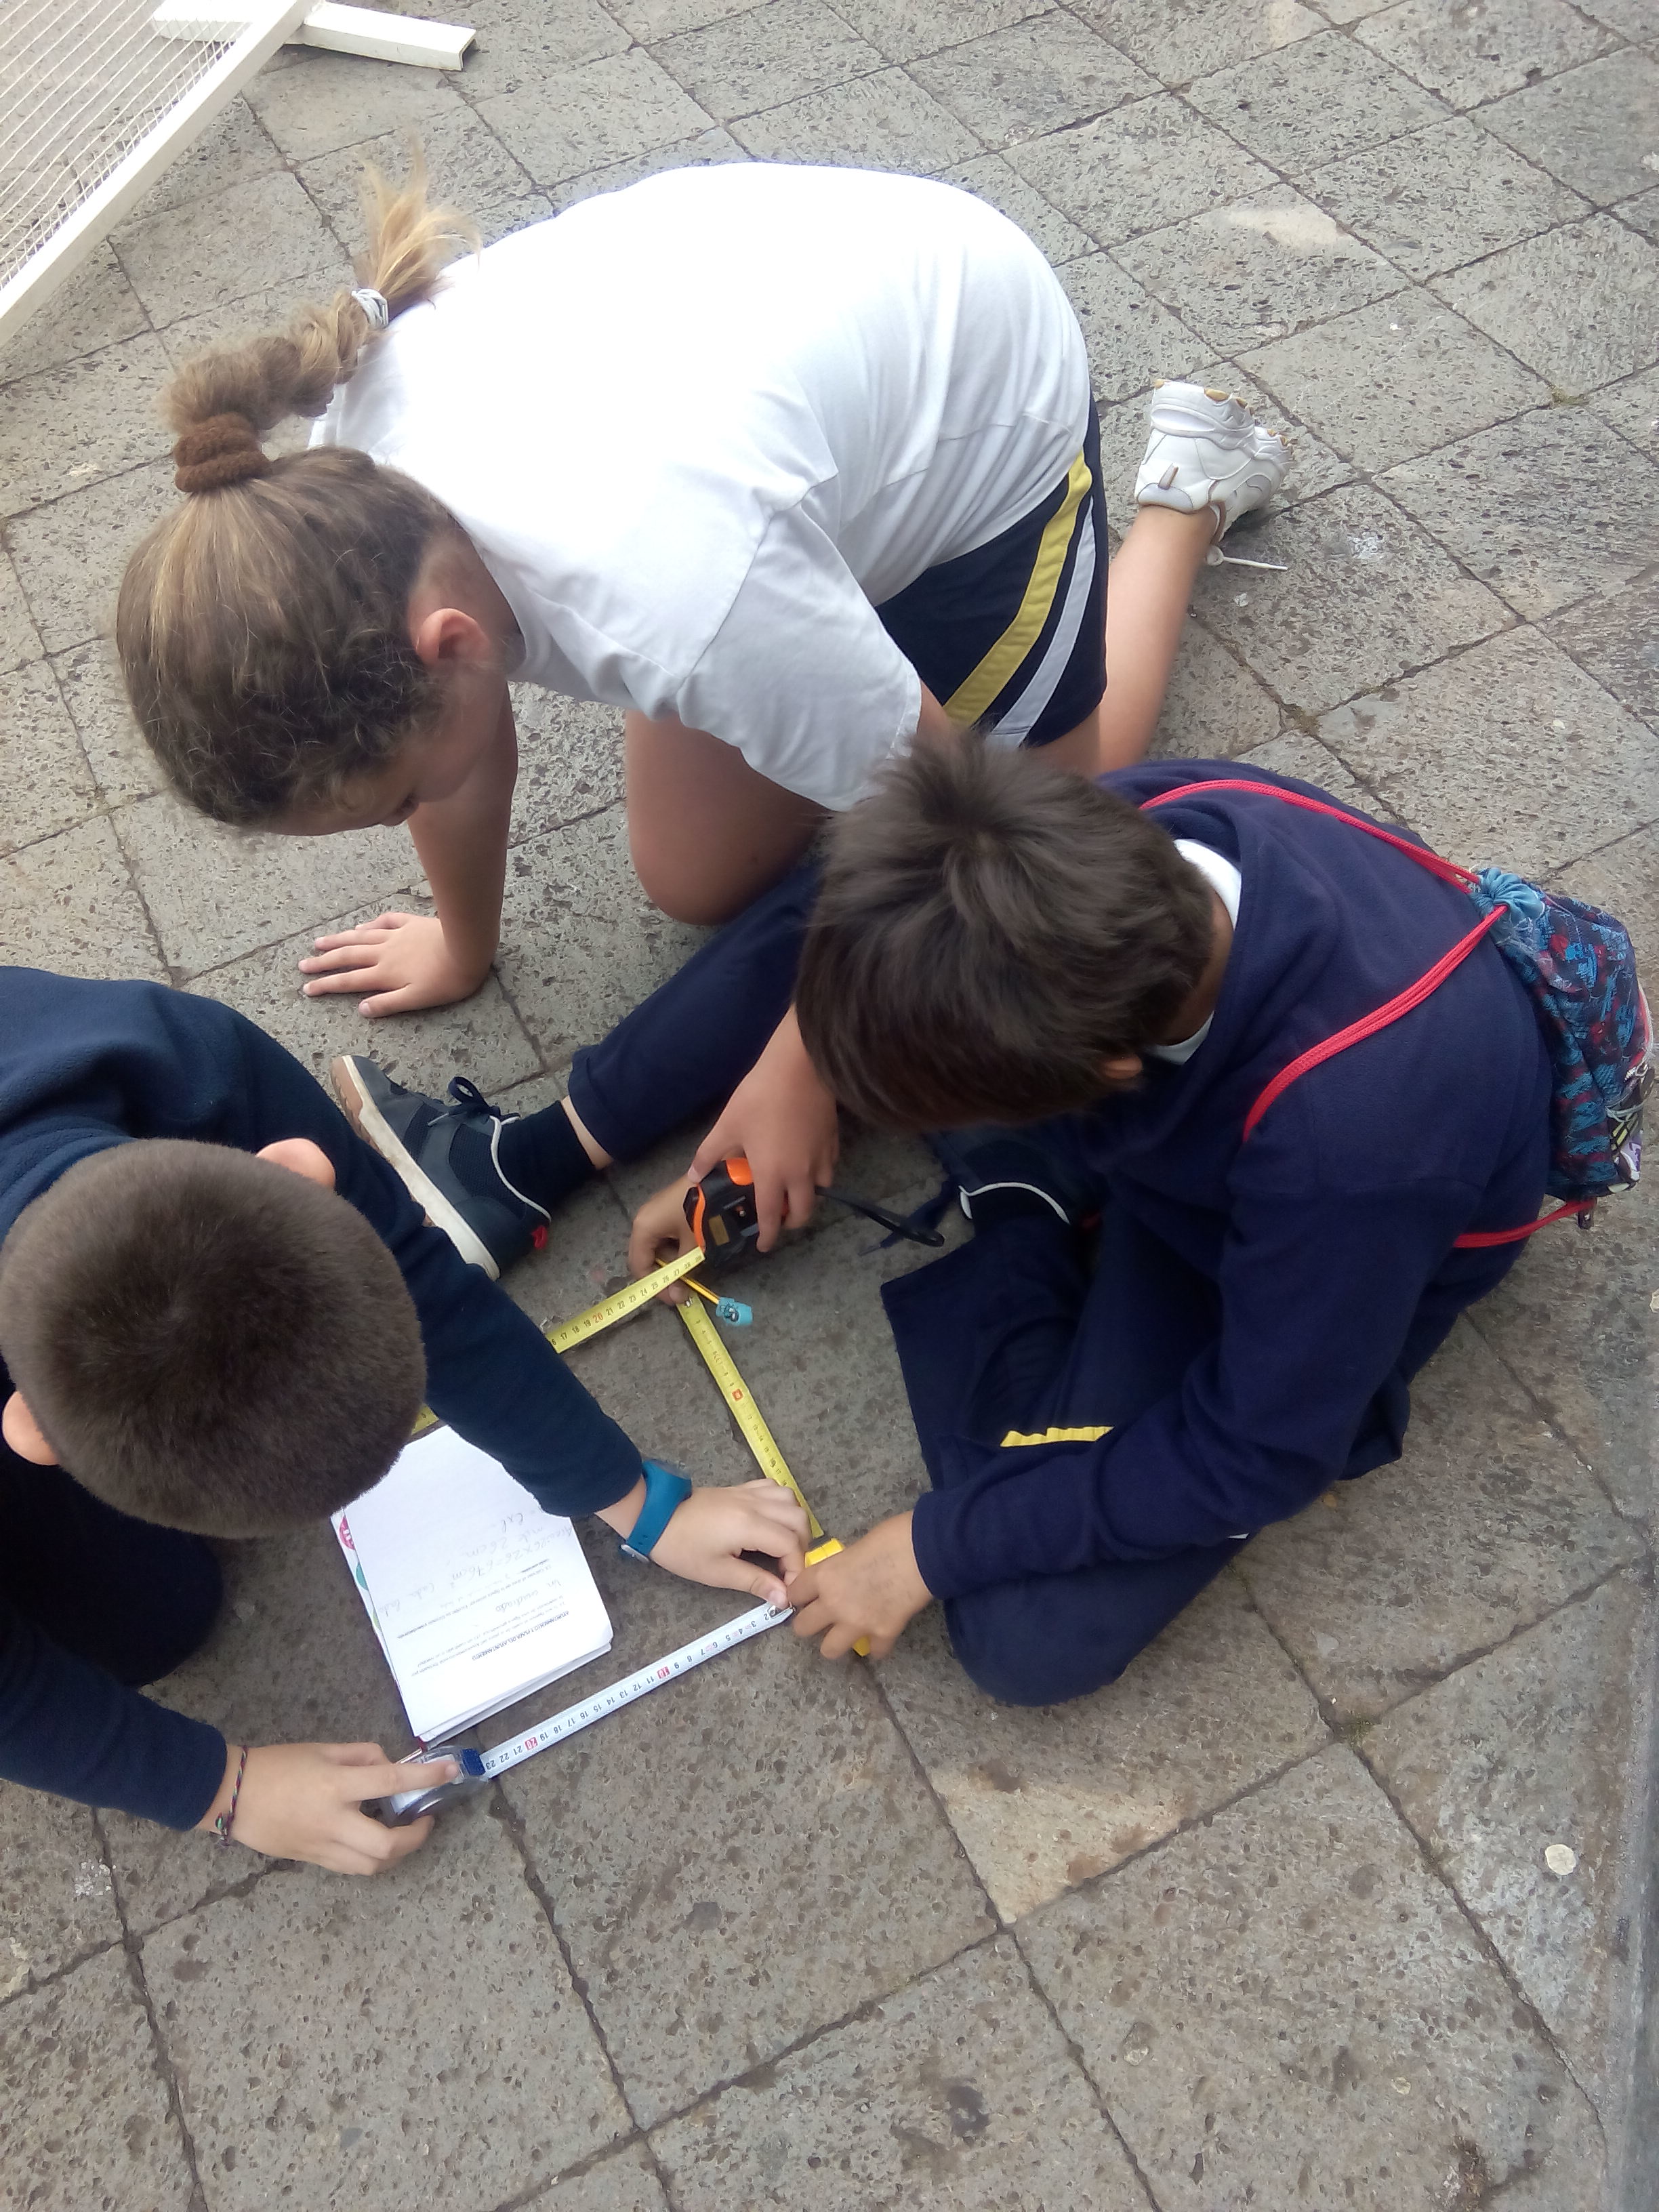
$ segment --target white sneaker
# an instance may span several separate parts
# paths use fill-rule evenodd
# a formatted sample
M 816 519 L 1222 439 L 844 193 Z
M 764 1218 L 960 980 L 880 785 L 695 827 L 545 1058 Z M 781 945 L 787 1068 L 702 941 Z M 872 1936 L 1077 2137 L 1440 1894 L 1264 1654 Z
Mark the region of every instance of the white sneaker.
M 1214 512 L 1217 542 L 1241 515 L 1264 504 L 1285 481 L 1291 457 L 1285 441 L 1261 428 L 1241 402 L 1229 394 L 1184 381 L 1158 381 L 1148 409 L 1151 434 L 1133 489 L 1137 505 L 1159 504 L 1182 513 Z

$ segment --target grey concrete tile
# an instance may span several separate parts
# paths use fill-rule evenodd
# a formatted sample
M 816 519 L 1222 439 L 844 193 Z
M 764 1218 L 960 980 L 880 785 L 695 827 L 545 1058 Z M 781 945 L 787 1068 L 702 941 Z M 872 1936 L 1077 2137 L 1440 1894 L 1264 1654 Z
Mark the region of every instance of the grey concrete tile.
M 17 382 L 6 388 L 4 412 L 0 416 L 0 509 L 9 516 L 164 453 L 171 442 L 157 410 L 158 394 L 172 371 L 167 353 L 157 337 L 147 333 Z
M 510 836 L 514 844 L 615 804 L 625 796 L 621 711 L 592 702 L 568 700 L 536 686 L 514 686 L 513 702 L 519 737 L 520 761 Z
M 90 1962 L 53 1986 L 0 2008 L 0 2148 L 10 2202 L 32 2212 L 88 2212 L 91 2207 L 144 2206 L 147 2212 L 185 2212 L 199 2201 L 156 2063 L 147 2014 L 123 1953 L 116 1950 Z
M 731 2212 L 734 2206 L 787 2203 L 793 2212 L 836 2212 L 839 2207 L 950 2206 L 958 2212 L 1039 2212 L 1062 2203 L 1098 2212 L 1139 2212 L 1146 2201 L 1129 2165 L 1041 2000 L 1034 1993 L 1012 1942 L 1005 1938 L 954 1962 L 750 2082 L 742 2082 L 660 2130 L 653 2142 L 683 2212 Z
M 1620 1192 L 1599 1206 L 1592 1232 L 1582 1235 L 1569 1220 L 1532 1238 L 1524 1259 L 1475 1313 L 1475 1326 L 1583 1460 L 1609 1488 L 1620 1510 L 1653 1526 L 1659 1518 L 1659 1476 L 1654 1459 L 1656 1343 L 1659 1323 L 1653 1302 L 1659 1206 L 1651 1173 L 1633 1192 Z M 1659 918 L 1654 908 L 1659 836 L 1649 830 L 1561 872 L 1552 886 L 1616 913 L 1632 929 L 1648 976 L 1659 956 Z M 1562 1358 L 1562 1316 L 1572 1316 L 1571 1356 Z
M 1651 366 L 1659 331 L 1659 251 L 1606 215 L 1539 234 L 1470 266 L 1433 279 L 1432 289 L 1449 304 L 1566 393 L 1581 393 Z
M 166 981 L 146 916 L 107 817 L 97 817 L 17 851 L 0 863 L 0 960 L 93 979 L 121 978 Z
M 459 100 L 461 95 L 445 72 L 305 48 L 295 49 L 289 65 L 278 71 L 264 70 L 253 79 L 246 95 L 263 125 L 289 161 L 300 161 L 402 128 L 418 127 Z
M 551 188 L 550 197 L 556 210 L 561 210 L 597 193 L 619 190 L 646 177 L 672 170 L 750 158 L 725 129 L 712 126 L 690 137 L 562 181 Z
M 617 11 L 608 12 L 595 0 L 562 0 L 556 9 L 535 0 L 471 0 L 464 18 L 476 32 L 457 82 L 465 100 L 474 100 L 520 89 L 554 73 L 626 48 L 630 36 L 616 18 Z M 424 142 L 431 123 L 423 118 L 420 133 Z
M 344 257 L 296 179 L 285 174 L 233 185 L 210 202 L 195 202 L 125 224 L 113 238 L 131 283 L 157 327 L 285 282 L 296 285 L 343 269 Z
M 1368 247 L 1340 231 L 1331 217 L 1288 186 L 1275 186 L 1115 248 L 1117 259 L 1202 336 L 1210 347 L 1227 354 L 1276 337 L 1399 290 L 1405 281 Z
M 744 13 L 758 3 L 758 0 L 613 0 L 608 11 L 637 42 L 647 44 Z
M 217 113 L 200 137 L 171 160 L 161 176 L 133 210 L 131 220 L 136 222 L 167 210 L 216 198 L 232 186 L 281 171 L 283 157 L 243 97 L 239 97 Z
M 1300 730 L 1287 731 L 1241 757 L 1241 768 L 1262 767 L 1278 774 L 1296 777 L 1328 791 L 1341 803 L 1374 815 L 1392 818 L 1374 796 L 1358 782 L 1343 763 L 1316 738 Z
M 1620 204 L 1615 211 L 1621 220 L 1659 244 L 1659 188 L 1654 188 Z
M 1523 629 L 1495 637 L 1395 685 L 1356 700 L 1322 718 L 1318 733 L 1359 776 L 1438 850 L 1468 866 L 1498 864 L 1533 877 L 1548 872 L 1628 834 L 1659 815 L 1659 741 L 1534 629 Z
M 594 1042 L 686 958 L 706 933 L 668 920 L 650 904 L 633 878 L 622 810 L 615 808 L 514 847 L 509 853 L 502 939 L 496 970 L 548 1066 L 562 1066 L 578 1047 Z
M 635 49 L 550 75 L 520 92 L 484 100 L 477 110 L 538 185 L 549 186 L 599 167 L 685 139 L 709 124 L 710 119 L 649 56 Z
M 121 1942 L 122 1929 L 93 1814 L 86 1807 L 9 1783 L 0 1786 L 0 1850 L 8 1872 L 0 1896 L 0 2001 L 9 1998 L 94 1952 Z
M 0 348 L 0 385 L 62 363 L 149 330 L 149 321 L 111 247 L 106 243 Z
M 419 133 L 433 199 L 459 206 L 473 220 L 487 244 L 550 214 L 550 204 L 480 118 L 463 104 L 425 120 Z M 354 250 L 367 236 L 362 197 L 365 165 L 373 165 L 387 175 L 402 176 L 408 163 L 407 136 L 394 133 L 307 162 L 298 172 L 302 185 L 338 237 Z
M 1152 755 L 1206 758 L 1234 757 L 1276 738 L 1280 725 L 1278 704 L 1249 669 L 1223 647 L 1203 625 L 1189 618 L 1151 750 Z
M 502 1825 L 475 1809 L 474 1817 L 445 1820 L 427 1845 L 384 1881 L 346 1887 L 339 1877 L 308 1869 L 279 1872 L 149 1936 L 143 1952 L 163 2039 L 178 2071 L 184 2115 L 216 2212 L 240 2212 L 283 2198 L 310 2207 L 387 2212 L 415 2203 L 477 2211 L 524 2194 L 627 2131 L 627 2117 L 542 1911 Z
M 0 678 L 0 780 L 9 796 L 0 823 L 0 853 L 26 845 L 84 820 L 97 805 L 94 781 L 48 663 L 35 660 Z
M 1403 3 L 1368 16 L 1355 34 L 1452 106 L 1464 110 L 1594 58 L 1614 43 L 1609 34 L 1563 0 L 1486 0 L 1478 7 L 1447 7 L 1439 0 L 1401 0 Z
M 1295 45 L 1198 80 L 1188 90 L 1188 101 L 1258 156 L 1282 172 L 1296 174 L 1429 125 L 1446 115 L 1441 103 L 1379 57 L 1337 31 L 1323 31 Z
M 1242 356 L 1240 365 L 1262 380 L 1296 416 L 1313 425 L 1330 444 L 1368 470 L 1377 470 L 1549 401 L 1548 387 L 1429 294 L 1412 289 Z
M 1304 180 L 1310 197 L 1413 277 L 1419 280 L 1471 261 L 1589 212 L 1586 203 L 1466 118 L 1457 118 L 1318 168 Z
M 53 654 L 112 629 L 114 604 L 125 558 L 141 538 L 177 501 L 171 462 L 136 468 L 64 497 L 13 521 L 6 530 L 9 551 L 41 642 Z
M 1077 313 L 1087 343 L 1094 389 L 1100 400 L 1111 402 L 1148 387 L 1156 377 L 1179 372 L 1179 364 L 1198 347 L 1190 332 L 1108 254 L 1097 252 L 1067 264 L 1060 273 Z
M 978 38 L 1044 12 L 1047 0 L 839 0 L 837 12 L 890 61 L 902 63 Z
M 746 118 L 732 133 L 754 156 L 930 173 L 962 161 L 980 149 L 971 132 L 900 70 L 891 68 Z
M 1548 623 L 1547 633 L 1611 692 L 1650 725 L 1659 725 L 1659 570 L 1650 570 L 1626 590 L 1606 598 L 1589 598 Z
M 562 2181 L 540 2201 L 550 2208 L 550 2212 L 669 2212 L 666 2202 L 644 2147 L 637 2143 L 599 2161 L 575 2178 Z
M 258 947 L 292 937 L 314 916 L 340 914 L 378 901 L 384 907 L 421 880 L 420 864 L 404 833 L 374 830 L 304 838 L 237 831 L 210 821 L 165 793 L 127 806 L 115 817 L 121 842 L 154 918 L 165 953 L 180 978 L 213 969 Z
M 1372 1717 L 1591 1588 L 1638 1554 L 1639 1541 L 1571 1452 L 1541 1420 L 1485 1342 L 1464 1320 L 1413 1386 L 1413 1412 L 1401 1462 L 1352 1483 L 1341 1483 L 1300 1516 L 1262 1533 L 1241 1556 L 1240 1567 L 1252 1596 L 1337 1722 Z
M 1052 267 L 1056 268 L 1093 250 L 1094 241 L 1025 181 L 1001 155 L 987 154 L 940 173 L 940 180 L 975 194 L 1012 220 L 1036 245 Z
M 112 640 L 98 639 L 59 655 L 52 664 L 65 706 L 72 720 L 100 793 L 107 803 L 118 805 L 161 790 L 164 781 L 159 766 L 137 726 L 128 705 Z
M 45 649 L 28 611 L 21 586 L 9 555 L 0 549 L 0 671 L 7 672 L 42 657 Z
M 1659 825 L 1651 825 L 1599 849 L 1564 869 L 1552 879 L 1552 886 L 1581 900 L 1613 910 L 1629 929 L 1644 972 L 1651 974 L 1659 962 Z M 1620 1207 L 1610 1205 L 1601 1220 L 1616 1215 Z M 1650 1202 L 1632 1198 L 1632 1209 Z
M 1064 1706 L 1034 1711 L 999 1705 L 976 1690 L 954 1662 L 936 1611 L 914 1624 L 880 1672 L 887 1698 L 998 1911 L 1011 1923 L 1139 1852 L 1329 1741 L 1315 1702 L 1232 1576 L 1213 1583 L 1114 1685 Z
M 1600 2164 L 1595 2117 L 1527 2010 L 1520 2008 L 1382 1795 L 1346 1750 L 1336 1747 L 1091 1891 L 1049 1906 L 1020 1930 L 1023 1948 L 1159 2203 L 1416 2206 L 1480 2201 L 1491 2187 L 1532 2169 L 1570 2177 L 1579 2163 Z
M 1100 114 L 1158 89 L 1157 82 L 1097 33 L 1066 14 L 1055 13 L 1033 18 L 914 64 L 910 76 L 959 117 L 989 147 L 1002 148 Z
M 1639 1908 L 1645 1851 L 1632 1852 L 1629 1757 L 1646 1673 L 1649 1604 L 1636 1579 L 1623 1575 L 1387 1716 L 1361 1736 L 1360 1753 L 1503 1959 L 1592 2100 L 1605 2112 L 1616 2106 L 1620 2083 L 1607 2077 L 1607 2060 L 1622 2046 L 1617 2011 L 1627 1993 L 1629 1916 Z M 1550 1845 L 1566 1845 L 1577 1863 L 1558 1875 L 1544 1858 Z
M 1272 173 L 1173 96 L 1160 94 L 1125 106 L 1098 122 L 1020 144 L 1010 151 L 1011 165 L 1050 202 L 1079 224 L 1097 243 L 1109 247 L 1140 232 L 1167 226 L 1237 198 L 1273 188 Z
M 503 1784 L 636 2116 L 648 2125 L 732 2075 L 767 2063 L 804 2034 L 894 1990 L 988 1933 L 991 1923 L 949 1829 L 860 1666 L 833 1668 L 780 1630 L 706 1667 L 516 1771 Z M 631 1593 L 612 1607 L 618 1623 L 644 1615 L 655 1594 L 636 1569 Z M 696 1594 L 715 1620 L 734 1617 L 747 1601 Z M 633 1665 L 674 1647 L 659 1639 Z M 631 1662 L 612 1650 L 617 1677 Z
M 1625 50 L 1526 88 L 1480 111 L 1483 127 L 1600 207 L 1650 187 L 1659 153 L 1659 60 L 1638 50 Z
M 1462 574 L 1432 541 L 1373 489 L 1349 486 L 1268 515 L 1238 546 L 1253 558 L 1286 562 L 1283 574 L 1220 567 L 1200 571 L 1194 602 L 1202 617 L 1286 705 L 1318 714 L 1358 690 L 1370 691 L 1502 627 L 1508 618 L 1500 601 Z
M 745 14 L 666 40 L 653 49 L 654 58 L 705 111 L 723 122 L 879 70 L 884 65 L 881 54 L 849 28 L 822 0 L 771 0 Z
M 1094 25 L 1166 83 L 1178 86 L 1224 67 L 1290 46 L 1325 28 L 1322 17 L 1293 0 L 1076 0 L 1073 11 Z
M 356 994 L 304 998 L 297 964 L 319 933 L 359 925 L 380 909 L 371 906 L 309 927 L 301 934 L 195 978 L 191 991 L 234 1006 L 286 1046 L 327 1088 L 329 1064 L 339 1053 L 369 1053 L 398 1082 L 433 1094 L 441 1093 L 451 1075 L 464 1070 L 489 1094 L 539 1072 L 541 1061 L 493 975 L 471 998 L 457 1005 L 375 1021 L 359 1015 Z M 430 911 L 429 901 L 410 901 L 413 911 Z
M 1592 410 L 1650 456 L 1659 459 L 1659 368 L 1654 368 L 1601 389 L 1589 402 Z

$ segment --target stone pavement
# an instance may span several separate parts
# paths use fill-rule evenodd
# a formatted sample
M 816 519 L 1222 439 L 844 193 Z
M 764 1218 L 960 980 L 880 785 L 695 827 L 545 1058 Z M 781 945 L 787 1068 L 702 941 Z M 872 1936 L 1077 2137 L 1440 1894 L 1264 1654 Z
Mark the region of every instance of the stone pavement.
M 1473 2207 L 1592 2212 L 1620 2152 L 1644 1865 L 1655 1207 L 1641 1200 L 1542 1239 L 1424 1376 L 1405 1460 L 1267 1534 L 1115 1689 L 1047 1714 L 1000 1710 L 964 1685 L 927 1617 L 884 1667 L 836 1669 L 774 1638 L 517 1773 L 390 1880 L 356 1885 L 9 1790 L 0 1794 L 0 2203 L 33 2208 L 642 2212 L 952 2205 L 967 2212 Z M 342 275 L 360 163 L 421 137 L 441 186 L 496 234 L 659 167 L 761 155 L 937 173 L 1004 207 L 1058 264 L 1088 329 L 1112 494 L 1127 495 L 1146 386 L 1164 371 L 1232 385 L 1295 440 L 1298 475 L 1247 549 L 1289 569 L 1204 574 L 1163 743 L 1291 769 L 1410 823 L 1461 860 L 1501 860 L 1621 910 L 1658 962 L 1659 22 L 1652 0 L 480 0 L 477 48 L 458 78 L 288 51 L 0 362 L 0 742 L 6 766 L 0 957 L 207 992 L 258 1018 L 311 1064 L 368 1041 L 404 1079 L 436 1084 L 459 1065 L 516 1104 L 552 1098 L 568 1057 L 672 966 L 692 937 L 649 912 L 628 872 L 615 716 L 532 696 L 499 974 L 470 1005 L 364 1033 L 346 1006 L 301 1000 L 293 963 L 314 931 L 419 896 L 417 866 L 400 833 L 298 842 L 228 837 L 175 808 L 129 728 L 103 638 L 125 550 L 173 497 L 154 399 L 173 364 Z M 851 1534 L 922 1483 L 860 1224 L 831 1221 L 757 1275 L 743 1364 L 825 1521 Z M 222 1631 L 163 1694 L 244 1735 L 405 1738 L 376 1651 L 326 1531 L 240 1550 Z M 579 1354 L 583 1376 L 640 1437 L 724 1478 L 745 1459 L 678 1328 L 660 1314 Z M 584 1195 L 514 1288 L 538 1319 L 572 1311 L 619 1273 L 628 1206 L 684 1158 L 684 1143 Z M 623 1668 L 734 1609 L 594 1549 Z M 897 1196 L 927 1182 L 915 1151 L 860 1140 L 848 1176 Z

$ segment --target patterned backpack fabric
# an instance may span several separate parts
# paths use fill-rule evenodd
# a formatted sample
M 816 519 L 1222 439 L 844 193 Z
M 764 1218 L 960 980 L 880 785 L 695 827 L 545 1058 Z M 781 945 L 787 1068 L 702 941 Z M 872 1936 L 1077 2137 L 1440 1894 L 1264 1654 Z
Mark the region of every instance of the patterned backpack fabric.
M 1503 1231 L 1468 1233 L 1455 1240 L 1459 1247 L 1481 1247 L 1516 1241 L 1571 1212 L 1587 1224 L 1595 1202 L 1616 1187 L 1634 1185 L 1640 1170 L 1642 1107 L 1654 1076 L 1652 1030 L 1628 933 L 1613 916 L 1496 868 L 1471 872 L 1332 804 L 1244 779 L 1216 779 L 1167 791 L 1144 803 L 1146 808 L 1220 791 L 1248 792 L 1330 817 L 1392 846 L 1439 878 L 1467 892 L 1482 919 L 1423 976 L 1377 1010 L 1301 1054 L 1274 1077 L 1253 1103 L 1243 1124 L 1246 1141 L 1274 1099 L 1310 1068 L 1404 1016 L 1424 1001 L 1488 935 L 1528 993 L 1552 1062 L 1551 1152 L 1546 1189 L 1568 1202 L 1535 1221 Z

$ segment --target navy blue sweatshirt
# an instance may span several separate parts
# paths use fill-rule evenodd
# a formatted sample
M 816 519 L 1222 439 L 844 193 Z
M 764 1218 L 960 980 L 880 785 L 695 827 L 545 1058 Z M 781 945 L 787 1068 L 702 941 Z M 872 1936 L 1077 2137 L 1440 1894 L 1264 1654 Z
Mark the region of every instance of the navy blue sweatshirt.
M 305 1068 L 252 1024 L 216 1002 L 143 983 L 81 981 L 30 969 L 0 969 L 0 1242 L 24 1207 L 79 1158 L 134 1138 L 210 1140 L 252 1152 L 281 1138 L 311 1138 L 334 1164 L 337 1191 L 368 1219 L 397 1259 L 421 1322 L 431 1408 L 461 1435 L 501 1461 L 547 1510 L 568 1516 L 592 1512 L 628 1493 L 642 1472 L 640 1453 L 573 1376 L 529 1318 L 424 1218 L 394 1172 L 356 1133 Z M 194 1826 L 213 1799 L 224 1771 L 225 1745 L 218 1731 L 162 1707 L 52 1643 L 15 1612 L 0 1606 L 0 1777 L 183 1828 Z
M 1480 918 L 1469 900 L 1403 854 L 1352 828 L 1267 797 L 1223 791 L 1160 805 L 1150 818 L 1228 857 L 1242 872 L 1241 905 L 1210 1034 L 1184 1065 L 1148 1061 L 1142 1080 L 1082 1116 L 1081 1146 L 1119 1203 L 1218 1288 L 1219 1335 L 1169 1398 L 1093 1443 L 1004 1449 L 957 1436 L 937 1443 L 945 1482 L 918 1502 L 912 1528 L 920 1571 L 942 1599 L 1012 1579 L 1217 1544 L 1301 1510 L 1339 1476 L 1357 1474 L 1398 1456 L 1408 1410 L 1407 1379 L 1443 1339 L 1457 1313 L 1496 1285 L 1522 1247 L 1454 1251 L 1458 1235 L 1529 1222 L 1541 1204 L 1547 1156 L 1549 1068 L 1532 1006 L 1496 948 L 1485 943 L 1415 1011 L 1293 1082 L 1243 1141 L 1245 1115 L 1271 1078 L 1305 1049 L 1376 1009 L 1430 969 Z M 1171 761 L 1115 772 L 1103 781 L 1133 802 L 1192 781 L 1243 776 L 1324 798 L 1315 787 L 1229 763 Z

